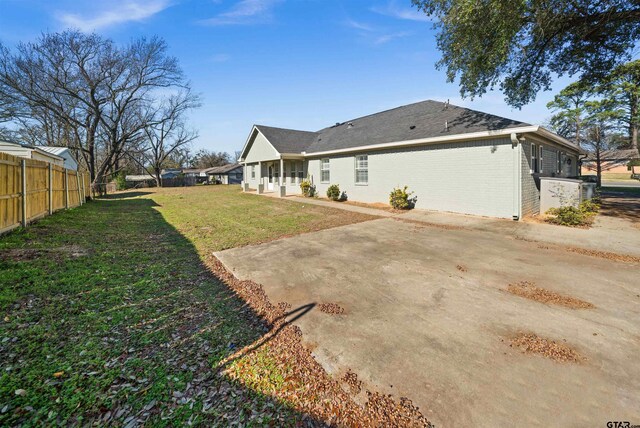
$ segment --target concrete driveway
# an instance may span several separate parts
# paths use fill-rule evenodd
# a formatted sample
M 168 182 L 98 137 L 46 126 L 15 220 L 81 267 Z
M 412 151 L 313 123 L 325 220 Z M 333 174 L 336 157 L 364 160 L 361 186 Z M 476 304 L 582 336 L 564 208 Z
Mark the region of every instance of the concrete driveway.
M 295 308 L 312 303 L 335 303 L 346 309 L 343 315 L 325 314 L 317 307 L 296 321 L 319 362 L 337 376 L 351 368 L 365 384 L 399 397 L 409 397 L 436 426 L 523 426 L 604 427 L 611 419 L 640 424 L 639 390 L 640 386 L 640 259 L 619 261 L 573 253 L 558 245 L 533 242 L 503 232 L 507 227 L 450 227 L 420 222 L 418 211 L 410 217 L 381 219 L 303 235 L 254 246 L 232 249 L 216 254 L 237 277 L 261 282 L 273 303 L 287 302 Z M 509 339 L 521 331 L 567 344 L 586 359 L 578 363 L 562 363 L 537 355 L 527 354 L 509 346 Z M 537 286 L 592 303 L 596 309 L 571 309 L 543 304 L 507 293 L 507 285 L 521 281 L 534 282 Z M 640 249 L 640 232 L 631 237 Z M 533 225 L 527 225 L 527 234 L 535 236 Z

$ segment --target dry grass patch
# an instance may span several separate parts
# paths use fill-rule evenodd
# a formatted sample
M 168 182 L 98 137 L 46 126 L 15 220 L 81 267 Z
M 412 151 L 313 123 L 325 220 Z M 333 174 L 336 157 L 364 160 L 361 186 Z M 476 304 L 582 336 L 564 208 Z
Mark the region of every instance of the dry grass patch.
M 591 309 L 596 307 L 593 304 L 579 299 L 564 295 L 542 288 L 538 287 L 533 283 L 526 281 L 522 281 L 517 283 L 508 285 L 507 291 L 515 295 L 546 304 L 552 304 L 574 309 Z
M 570 252 L 595 257 L 601 258 L 609 260 L 630 263 L 640 263 L 640 257 L 628 255 L 602 251 L 582 248 L 576 247 L 566 247 L 566 250 Z
M 444 224 L 435 223 L 403 218 L 393 217 L 393 220 L 424 227 L 432 227 L 441 229 L 446 230 L 465 230 L 466 228 L 461 226 Z
M 553 340 L 542 338 L 532 333 L 520 333 L 510 340 L 510 347 L 518 349 L 527 354 L 535 354 L 540 355 L 558 362 L 570 362 L 577 363 L 586 359 L 577 352 L 564 343 L 559 343 Z

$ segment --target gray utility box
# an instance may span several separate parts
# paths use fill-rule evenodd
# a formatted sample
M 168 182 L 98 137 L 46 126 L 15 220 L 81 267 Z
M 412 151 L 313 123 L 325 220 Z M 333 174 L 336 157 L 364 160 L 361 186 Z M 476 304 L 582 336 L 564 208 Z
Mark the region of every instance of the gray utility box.
M 557 208 L 565 206 L 572 206 L 577 208 L 582 201 L 590 199 L 595 195 L 596 183 L 590 183 L 575 179 L 551 177 L 540 177 L 540 213 L 544 214 L 551 208 Z

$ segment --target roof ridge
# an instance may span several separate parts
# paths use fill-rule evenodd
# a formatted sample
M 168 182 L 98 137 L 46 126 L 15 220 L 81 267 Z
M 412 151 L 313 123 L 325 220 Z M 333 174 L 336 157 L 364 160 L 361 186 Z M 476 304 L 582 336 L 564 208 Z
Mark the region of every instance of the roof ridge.
M 438 103 L 445 104 L 442 102 L 436 101 L 434 100 L 429 99 L 415 102 L 391 108 L 377 112 L 368 114 L 351 119 L 347 120 L 343 122 L 336 122 L 342 124 L 358 120 L 372 116 L 385 113 L 403 108 L 410 106 L 429 102 L 434 103 Z M 319 133 L 325 130 L 333 128 L 338 125 L 332 125 L 321 129 L 322 130 L 316 131 Z
M 261 127 L 266 128 L 282 130 L 287 131 L 302 132 L 315 134 L 319 133 L 316 131 L 312 131 L 296 129 L 278 127 L 266 125 L 254 124 L 254 127 L 259 128 Z

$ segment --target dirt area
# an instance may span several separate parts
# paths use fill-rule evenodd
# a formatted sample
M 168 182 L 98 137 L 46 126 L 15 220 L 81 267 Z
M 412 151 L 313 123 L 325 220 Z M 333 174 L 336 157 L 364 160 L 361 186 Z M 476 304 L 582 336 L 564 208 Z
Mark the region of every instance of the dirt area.
M 313 356 L 331 374 L 342 381 L 350 368 L 364 388 L 372 387 L 384 394 L 409 398 L 435 426 L 510 426 L 516 413 L 521 426 L 604 425 L 615 413 L 631 420 L 640 420 L 636 397 L 640 384 L 640 367 L 633 363 L 640 352 L 640 285 L 637 281 L 637 262 L 623 257 L 612 259 L 567 250 L 563 245 L 532 240 L 541 234 L 532 232 L 516 240 L 513 231 L 521 231 L 517 223 L 464 218 L 463 229 L 424 227 L 390 218 L 350 225 L 269 243 L 215 253 L 237 277 L 261 283 L 270 300 L 290 302 L 293 308 L 309 305 L 317 306 L 292 322 L 301 328 L 305 342 L 313 345 Z M 515 284 L 535 281 L 535 287 L 558 294 L 537 294 L 555 302 L 590 302 L 597 307 L 575 311 L 557 304 L 543 304 L 506 292 L 504 284 Z M 346 310 L 343 316 L 328 316 L 319 310 L 317 303 L 334 301 Z M 515 339 L 514 346 L 505 346 L 500 340 L 510 343 L 515 331 L 530 335 Z M 556 237 L 555 226 L 540 225 L 549 236 Z M 526 353 L 539 351 L 551 358 L 534 358 Z M 558 364 L 558 360 L 571 362 L 580 360 L 581 364 Z M 444 216 L 428 214 L 427 220 Z M 570 230 L 572 234 L 591 232 Z
M 368 203 L 353 201 L 345 200 L 347 201 L 337 202 L 338 203 L 356 206 L 375 209 L 386 211 L 392 213 L 397 213 L 399 214 L 407 212 L 406 210 L 399 210 L 395 209 L 388 204 L 380 203 Z
M 517 283 L 508 285 L 507 291 L 515 295 L 533 300 L 541 303 L 558 305 L 574 309 L 591 309 L 595 307 L 593 304 L 582 300 L 567 296 L 545 289 L 536 286 L 534 283 L 526 281 L 522 281 Z
M 583 361 L 585 359 L 573 349 L 565 344 L 548 339 L 542 338 L 532 333 L 520 333 L 510 340 L 510 346 L 516 348 L 520 349 L 523 353 L 540 355 L 558 362 L 571 362 L 575 363 Z
M 17 248 L 4 250 L 0 250 L 0 261 L 12 261 L 16 262 L 34 260 L 42 257 L 46 257 L 52 259 L 62 260 L 66 258 L 78 258 L 88 255 L 88 250 L 77 245 L 68 245 L 54 248 L 42 249 L 24 248 Z

